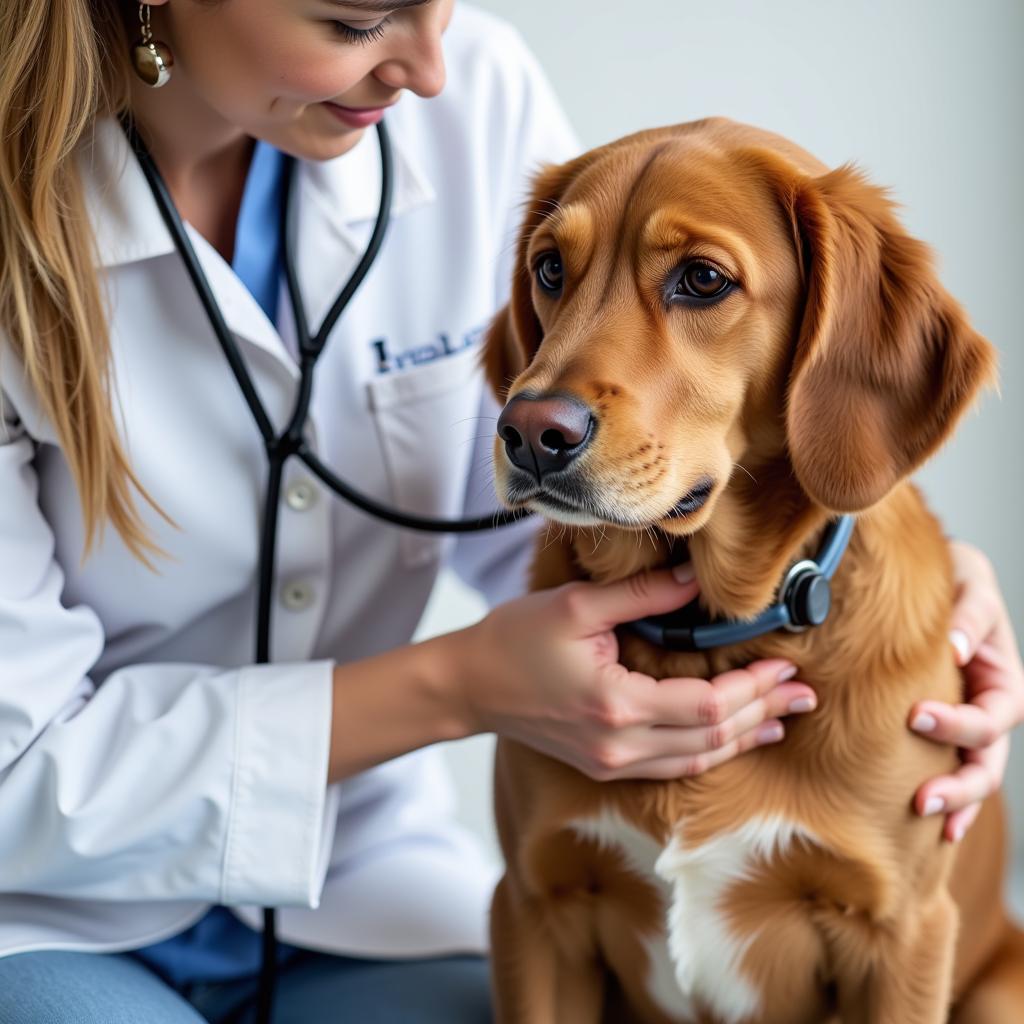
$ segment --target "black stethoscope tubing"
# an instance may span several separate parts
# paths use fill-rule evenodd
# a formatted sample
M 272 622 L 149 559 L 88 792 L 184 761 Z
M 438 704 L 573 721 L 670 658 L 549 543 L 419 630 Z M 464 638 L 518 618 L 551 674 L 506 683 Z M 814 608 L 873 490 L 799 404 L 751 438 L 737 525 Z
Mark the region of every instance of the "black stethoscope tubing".
M 237 344 L 224 319 L 168 189 L 129 115 L 121 117 L 122 127 L 135 154 L 220 345 L 263 440 L 269 462 L 259 553 L 256 663 L 270 662 L 271 595 L 273 590 L 278 511 L 284 463 L 294 454 L 333 491 L 357 508 L 392 525 L 425 532 L 464 533 L 494 529 L 529 515 L 524 510 L 500 511 L 485 517 L 455 520 L 416 516 L 391 508 L 355 490 L 320 461 L 302 436 L 312 396 L 315 366 L 330 333 L 376 259 L 388 227 L 393 189 L 393 159 L 387 130 L 383 120 L 377 126 L 381 165 L 381 198 L 374 229 L 362 258 L 337 296 L 316 335 L 310 332 L 297 280 L 293 255 L 296 242 L 293 194 L 296 161 L 289 156 L 286 160 L 282 212 L 285 276 L 298 339 L 300 381 L 295 403 L 285 430 L 278 436 L 260 399 Z M 277 958 L 275 908 L 265 908 L 257 1014 L 258 1024 L 269 1024 L 272 1018 Z
M 354 489 L 323 464 L 309 448 L 301 434 L 312 393 L 312 369 L 332 328 L 374 262 L 388 224 L 393 183 L 391 149 L 384 121 L 377 126 L 382 168 L 381 204 L 371 239 L 363 256 L 329 312 L 316 336 L 310 335 L 294 269 L 294 221 L 291 198 L 295 161 L 289 157 L 286 167 L 286 201 L 284 205 L 285 274 L 299 341 L 301 382 L 289 428 L 278 438 L 253 384 L 234 337 L 227 326 L 162 177 L 130 120 L 122 122 L 175 244 L 180 253 L 227 360 L 269 452 L 288 442 L 288 454 L 296 454 L 325 484 L 350 503 L 374 517 L 400 527 L 427 532 L 452 533 L 480 532 L 507 525 L 531 514 L 524 510 L 501 510 L 487 516 L 455 520 L 420 516 L 393 509 Z

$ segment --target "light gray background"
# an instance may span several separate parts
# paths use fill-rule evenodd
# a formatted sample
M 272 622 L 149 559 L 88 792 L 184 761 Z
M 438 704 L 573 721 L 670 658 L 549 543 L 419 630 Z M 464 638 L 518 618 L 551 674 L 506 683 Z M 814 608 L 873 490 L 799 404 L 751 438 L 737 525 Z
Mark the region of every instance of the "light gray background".
M 478 0 L 481 5 L 516 24 L 546 70 L 584 145 L 594 146 L 635 130 L 722 114 L 788 135 L 832 166 L 855 159 L 878 184 L 890 185 L 908 228 L 935 248 L 946 287 L 965 305 L 975 324 L 1001 351 L 1001 397 L 989 394 L 961 426 L 956 437 L 917 477 L 951 533 L 979 544 L 995 562 L 1019 636 L 1024 632 L 1024 548 L 1018 538 L 1024 487 L 1020 446 L 1024 436 L 1024 347 L 1021 342 L 1021 296 L 1024 289 L 1024 188 L 1020 182 L 1024 160 L 1024 4 L 1019 0 L 722 0 L 710 3 L 657 0 L 606 3 L 587 0 Z M 490 738 L 479 737 L 449 747 L 463 797 L 464 815 L 497 855 L 490 823 Z M 473 620 L 483 611 L 474 595 L 445 578 L 435 593 L 421 629 L 425 635 Z M 1024 859 L 1024 744 L 1018 735 L 1007 778 L 1018 849 Z

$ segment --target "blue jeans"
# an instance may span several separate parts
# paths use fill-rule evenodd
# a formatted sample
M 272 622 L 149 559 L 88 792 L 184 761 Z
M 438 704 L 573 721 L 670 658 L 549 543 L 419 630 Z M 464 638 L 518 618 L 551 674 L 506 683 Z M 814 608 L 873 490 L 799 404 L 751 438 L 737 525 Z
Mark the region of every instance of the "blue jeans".
M 0 958 L 0 1024 L 254 1024 L 258 977 L 215 983 L 190 983 L 177 990 L 136 959 L 127 955 L 53 951 L 38 951 Z M 278 970 L 273 1024 L 489 1024 L 491 1018 L 487 960 L 475 956 L 393 961 L 365 960 L 305 951 Z

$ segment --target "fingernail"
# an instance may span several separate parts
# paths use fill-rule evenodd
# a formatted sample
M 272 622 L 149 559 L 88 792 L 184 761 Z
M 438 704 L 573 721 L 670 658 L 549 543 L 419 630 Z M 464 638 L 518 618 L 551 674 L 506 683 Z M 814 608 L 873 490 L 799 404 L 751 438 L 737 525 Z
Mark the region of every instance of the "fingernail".
M 782 668 L 778 674 L 777 678 L 779 682 L 783 682 L 795 677 L 798 671 L 797 666 L 788 663 L 786 666 Z
M 775 722 L 763 724 L 759 729 L 757 733 L 757 740 L 759 744 L 768 744 L 778 742 L 783 738 L 784 730 L 781 724 Z
M 794 699 L 790 704 L 788 710 L 794 713 L 808 712 L 814 710 L 816 706 L 816 702 L 813 698 L 805 696 Z
M 935 814 L 940 812 L 944 809 L 945 803 L 943 797 L 933 796 L 927 799 L 924 806 L 923 813 L 926 816 Z
M 963 822 L 959 822 L 954 827 L 952 840 L 955 844 L 961 841 L 966 831 L 965 826 Z
M 911 724 L 911 728 L 916 731 L 925 733 L 934 731 L 938 724 L 937 720 L 932 714 L 925 712 L 921 712 L 916 715 Z
M 686 584 L 692 582 L 696 577 L 696 572 L 692 562 L 687 562 L 672 567 L 672 574 L 677 583 Z
M 970 644 L 969 639 L 965 632 L 958 629 L 953 629 L 949 635 L 949 640 L 951 644 L 957 652 L 959 664 L 965 664 L 970 656 Z

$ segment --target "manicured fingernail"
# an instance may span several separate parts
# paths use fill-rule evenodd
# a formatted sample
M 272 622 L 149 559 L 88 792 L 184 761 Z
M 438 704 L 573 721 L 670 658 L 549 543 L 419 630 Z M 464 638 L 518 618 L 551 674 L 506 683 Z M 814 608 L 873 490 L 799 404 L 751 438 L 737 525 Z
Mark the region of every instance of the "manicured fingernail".
M 779 682 L 783 682 L 795 677 L 798 671 L 797 666 L 788 663 L 786 666 L 782 668 L 778 674 L 777 678 Z
M 692 562 L 687 562 L 672 567 L 672 574 L 677 583 L 686 584 L 692 582 L 696 577 L 696 572 Z
M 955 843 L 961 842 L 966 830 L 963 822 L 958 822 L 953 829 L 952 841 Z
M 759 744 L 768 744 L 778 742 L 783 738 L 784 730 L 781 724 L 775 722 L 763 724 L 759 729 L 757 733 L 757 740 Z
M 814 710 L 816 706 L 816 702 L 812 697 L 798 697 L 790 703 L 788 710 L 794 713 L 808 712 Z
M 935 814 L 940 812 L 944 809 L 945 803 L 944 798 L 937 796 L 932 796 L 927 799 L 924 806 L 923 813 L 926 816 Z
M 911 724 L 911 728 L 916 731 L 926 733 L 934 731 L 938 724 L 937 720 L 932 714 L 925 712 L 921 712 L 916 715 Z
M 970 656 L 970 645 L 968 636 L 962 630 L 954 629 L 949 634 L 949 641 L 956 651 L 958 656 L 958 663 L 965 664 Z

